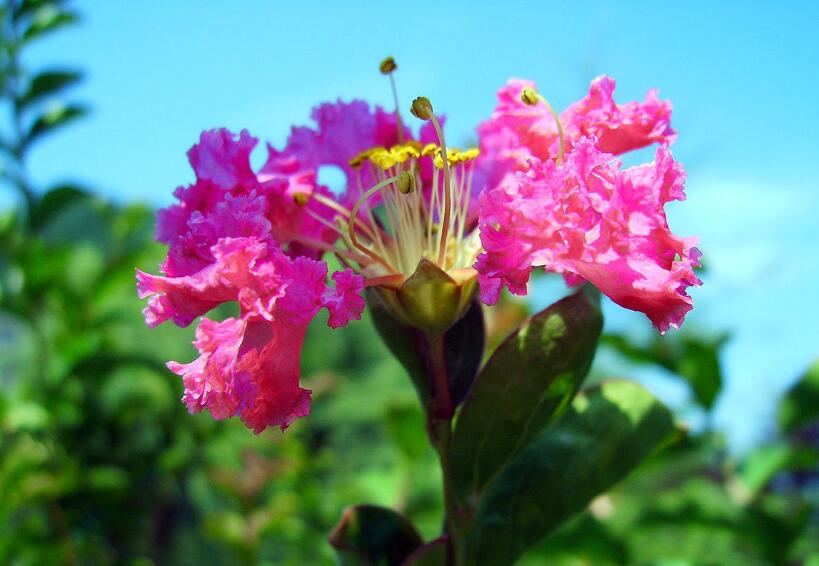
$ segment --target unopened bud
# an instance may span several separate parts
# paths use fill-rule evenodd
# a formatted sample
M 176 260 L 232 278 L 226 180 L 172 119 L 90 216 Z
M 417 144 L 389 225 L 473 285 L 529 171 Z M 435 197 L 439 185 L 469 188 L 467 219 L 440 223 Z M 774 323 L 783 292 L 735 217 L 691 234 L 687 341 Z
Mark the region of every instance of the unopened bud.
M 411 106 L 411 113 L 418 118 L 424 120 L 429 120 L 433 114 L 433 109 L 431 103 L 427 97 L 419 97 L 414 99 Z
M 387 75 L 393 73 L 397 69 L 397 65 L 393 57 L 386 57 L 380 64 L 379 69 L 381 73 Z
M 295 203 L 300 206 L 305 206 L 309 202 L 310 198 L 309 194 L 304 192 L 297 192 L 293 194 L 293 199 Z
M 396 187 L 401 194 L 408 194 L 414 192 L 415 188 L 415 176 L 409 171 L 403 171 L 399 174 L 399 178 L 396 183 Z
M 534 89 L 529 87 L 525 87 L 521 92 L 520 97 L 523 102 L 528 105 L 536 105 L 539 101 L 538 92 Z

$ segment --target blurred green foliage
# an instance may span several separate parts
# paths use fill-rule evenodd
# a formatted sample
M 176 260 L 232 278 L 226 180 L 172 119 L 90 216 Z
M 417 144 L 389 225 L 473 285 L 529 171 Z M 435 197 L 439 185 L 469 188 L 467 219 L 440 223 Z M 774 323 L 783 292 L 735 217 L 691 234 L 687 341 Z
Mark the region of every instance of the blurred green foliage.
M 0 141 L 3 187 L 19 195 L 19 205 L 0 215 L 0 564 L 323 564 L 335 560 L 327 538 L 345 506 L 364 501 L 396 508 L 416 524 L 427 541 L 441 530 L 440 474 L 435 454 L 428 444 L 415 390 L 398 362 L 388 354 L 368 318 L 334 333 L 319 319 L 310 329 L 302 360 L 304 383 L 314 391 L 313 414 L 282 434 L 272 430 L 256 437 L 239 422 L 215 422 L 207 415 L 188 415 L 180 401 L 181 381 L 164 368 L 164 361 L 193 359 L 192 330 L 166 326 L 149 331 L 143 324 L 134 284 L 134 267 L 155 272 L 164 251 L 152 241 L 154 212 L 144 206 L 111 204 L 79 186 L 31 187 L 24 162 L 31 146 L 85 113 L 83 105 L 65 101 L 82 74 L 70 68 L 25 69 L 25 47 L 78 19 L 62 1 L 24 0 L 1 4 L 0 95 L 8 117 Z M 819 562 L 819 439 L 817 363 L 783 400 L 777 437 L 739 461 L 727 457 L 718 431 L 697 432 L 658 456 L 521 559 L 523 564 L 806 564 Z M 639 344 L 624 336 L 609 336 L 604 343 L 634 362 L 660 366 L 690 385 L 694 400 L 711 412 L 722 385 L 718 351 L 725 340 L 688 335 Z M 521 311 L 514 303 L 490 316 L 488 342 L 495 345 Z

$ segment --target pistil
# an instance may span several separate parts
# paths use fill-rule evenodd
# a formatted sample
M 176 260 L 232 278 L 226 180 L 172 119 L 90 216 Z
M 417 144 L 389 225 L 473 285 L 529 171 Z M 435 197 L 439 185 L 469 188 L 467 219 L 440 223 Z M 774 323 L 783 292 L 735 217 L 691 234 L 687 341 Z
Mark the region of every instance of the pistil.
M 431 121 L 438 137 L 441 150 L 444 188 L 444 208 L 440 231 L 438 235 L 439 239 L 439 247 L 438 251 L 437 264 L 441 269 L 445 269 L 445 262 L 452 203 L 451 185 L 449 171 L 449 158 L 442 129 L 435 115 L 430 101 L 425 97 L 418 97 L 413 102 L 411 109 L 412 113 L 420 119 Z
M 399 143 L 404 143 L 405 138 L 403 124 L 401 117 L 396 86 L 393 74 L 397 67 L 395 60 L 391 57 L 386 57 L 381 63 L 379 67 L 381 73 L 389 76 L 392 92 L 394 100 L 397 131 Z

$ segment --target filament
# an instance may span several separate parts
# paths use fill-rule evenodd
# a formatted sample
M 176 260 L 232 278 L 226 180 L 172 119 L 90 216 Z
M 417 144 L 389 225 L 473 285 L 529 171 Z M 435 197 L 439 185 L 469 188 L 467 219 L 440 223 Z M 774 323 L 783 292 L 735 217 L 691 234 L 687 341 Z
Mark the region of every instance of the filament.
M 538 99 L 543 102 L 551 114 L 557 126 L 559 137 L 559 152 L 555 162 L 558 166 L 561 164 L 565 149 L 564 133 L 559 116 L 552 106 L 542 95 L 538 94 Z
M 399 272 L 388 261 L 359 242 L 355 233 L 355 222 L 360 208 L 367 200 L 372 195 L 388 186 L 392 183 L 396 182 L 401 178 L 398 176 L 394 176 L 380 182 L 364 193 L 356 202 L 350 214 L 350 219 L 348 223 L 348 233 L 350 242 L 354 247 L 392 272 Z

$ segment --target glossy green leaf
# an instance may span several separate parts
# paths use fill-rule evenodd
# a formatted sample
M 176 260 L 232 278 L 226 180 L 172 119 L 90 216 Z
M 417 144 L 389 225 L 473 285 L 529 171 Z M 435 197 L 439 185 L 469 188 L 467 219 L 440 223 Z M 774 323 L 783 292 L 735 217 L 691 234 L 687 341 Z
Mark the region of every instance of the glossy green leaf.
M 25 143 L 28 145 L 45 134 L 67 124 L 76 119 L 85 115 L 87 111 L 84 107 L 76 105 L 58 105 L 48 111 L 36 119 L 29 130 Z
M 59 92 L 63 89 L 80 81 L 82 77 L 81 73 L 73 71 L 66 71 L 54 70 L 43 72 L 35 76 L 31 81 L 28 89 L 25 94 L 16 101 L 18 108 L 24 108 L 44 98 L 55 94 Z
M 795 385 L 787 393 L 780 406 L 779 417 L 780 426 L 784 432 L 791 432 L 819 420 L 819 360 L 812 365 Z
M 580 291 L 559 301 L 527 321 L 498 348 L 478 376 L 458 419 L 451 446 L 449 462 L 456 496 L 464 506 L 475 501 L 482 488 L 536 435 L 566 407 L 585 377 L 591 365 L 602 326 L 602 316 L 594 298 L 585 291 Z
M 671 413 L 644 388 L 629 381 L 613 380 L 591 388 L 576 397 L 567 413 L 554 425 L 538 435 L 488 487 L 482 496 L 464 545 L 465 564 L 510 565 L 529 547 L 550 533 L 565 521 L 585 508 L 594 497 L 608 490 L 654 451 L 679 436 L 680 431 L 675 427 Z
M 414 551 L 423 544 L 421 537 L 410 521 L 393 510 L 373 505 L 357 505 L 346 509 L 340 521 L 334 529 L 329 539 L 330 544 L 335 548 L 339 561 L 343 566 L 376 565 L 399 565 Z

